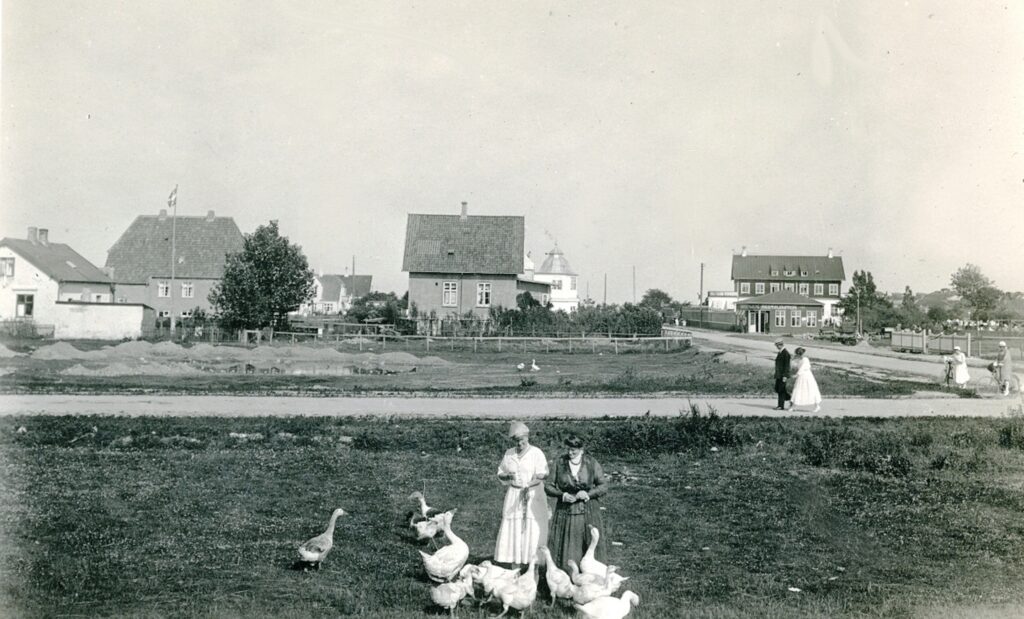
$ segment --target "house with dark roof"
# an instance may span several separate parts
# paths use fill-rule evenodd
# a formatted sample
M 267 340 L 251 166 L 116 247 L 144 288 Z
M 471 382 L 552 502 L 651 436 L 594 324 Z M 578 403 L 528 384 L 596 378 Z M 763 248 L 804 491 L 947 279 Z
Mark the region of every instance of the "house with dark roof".
M 364 296 L 371 292 L 372 280 L 372 275 L 357 275 L 319 274 L 314 277 L 314 296 L 311 302 L 302 305 L 297 313 L 301 315 L 318 315 L 343 313 L 349 309 L 354 299 Z
M 749 332 L 802 332 L 815 331 L 825 324 L 839 323 L 842 315 L 838 307 L 845 275 L 842 259 L 829 250 L 826 256 L 762 255 L 748 255 L 744 247 L 739 255 L 733 255 L 731 277 L 737 297 L 737 310 L 740 320 Z M 791 293 L 781 295 L 775 293 Z
M 120 339 L 126 337 L 144 336 L 147 316 L 152 323 L 153 311 L 141 304 L 127 305 L 113 303 L 113 283 L 105 273 L 66 244 L 50 242 L 47 228 L 29 227 L 27 239 L 0 238 L 0 319 L 30 322 L 38 334 L 51 334 L 58 339 Z
M 106 274 L 66 244 L 49 242 L 47 229 L 29 227 L 27 239 L 3 238 L 0 242 L 0 319 L 31 318 L 37 321 L 49 322 L 48 315 L 56 301 L 111 302 L 113 293 L 112 282 Z
M 108 251 L 106 268 L 114 283 L 116 300 L 125 303 L 144 303 L 154 308 L 160 317 L 170 316 L 172 310 L 177 317 L 188 317 L 196 307 L 207 311 L 211 309 L 208 296 L 212 288 L 222 277 L 227 254 L 242 251 L 244 238 L 232 217 L 217 217 L 211 209 L 206 216 L 168 216 L 166 209 L 161 209 L 158 215 L 139 215 Z M 172 253 L 174 265 L 172 273 Z
M 546 304 L 550 295 L 550 284 L 524 277 L 524 236 L 525 224 L 523 216 L 470 216 L 467 212 L 467 204 L 463 201 L 461 215 L 408 214 L 404 256 L 402 270 L 409 273 L 409 304 L 415 306 L 421 316 L 439 318 L 470 313 L 480 318 L 488 319 L 491 307 L 515 308 L 517 295 L 527 291 Z

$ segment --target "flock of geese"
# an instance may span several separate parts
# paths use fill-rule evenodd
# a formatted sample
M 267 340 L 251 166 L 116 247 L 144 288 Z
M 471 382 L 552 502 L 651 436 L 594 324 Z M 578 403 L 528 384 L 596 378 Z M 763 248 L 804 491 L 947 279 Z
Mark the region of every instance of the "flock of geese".
M 408 497 L 419 505 L 410 515 L 409 526 L 419 542 L 428 541 L 436 548 L 432 554 L 419 550 L 425 571 L 430 580 L 438 584 L 430 590 L 431 600 L 457 618 L 458 605 L 467 597 L 477 599 L 477 587 L 482 592 L 484 605 L 496 599 L 502 606 L 502 612 L 493 619 L 505 616 L 511 608 L 525 613 L 533 606 L 538 594 L 537 554 L 532 558 L 525 571 L 503 568 L 487 560 L 475 565 L 467 562 L 470 554 L 469 546 L 451 528 L 456 509 L 441 511 L 429 507 L 423 494 L 417 491 Z M 585 619 L 623 619 L 638 602 L 640 596 L 626 589 L 618 598 L 613 595 L 628 578 L 619 574 L 617 566 L 604 564 L 593 556 L 601 533 L 596 527 L 591 527 L 591 544 L 578 565 L 575 561 L 568 561 L 569 573 L 556 566 L 547 547 L 538 548 L 538 555 L 543 555 L 545 579 L 553 607 L 560 599 L 570 601 Z M 302 561 L 317 569 L 333 547 L 333 535 L 337 518 L 346 512 L 340 508 L 333 512 L 326 531 L 299 546 L 299 554 Z M 438 548 L 436 539 L 443 534 L 448 543 Z

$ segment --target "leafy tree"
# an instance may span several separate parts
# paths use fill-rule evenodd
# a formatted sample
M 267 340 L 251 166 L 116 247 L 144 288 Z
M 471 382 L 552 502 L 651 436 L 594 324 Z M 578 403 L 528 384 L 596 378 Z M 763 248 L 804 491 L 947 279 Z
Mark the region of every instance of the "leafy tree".
M 990 279 L 983 275 L 979 267 L 969 263 L 956 271 L 951 277 L 951 285 L 972 313 L 971 317 L 980 320 L 987 320 L 996 308 L 1002 295 L 1001 291 L 995 287 Z
M 852 284 L 846 297 L 841 300 L 838 305 L 842 310 L 846 321 L 856 321 L 859 313 L 861 327 L 868 330 L 873 330 L 881 327 L 895 325 L 899 318 L 894 311 L 892 303 L 884 294 L 878 292 L 871 273 L 866 271 L 855 271 L 852 278 Z
M 673 304 L 673 299 L 669 294 L 659 289 L 650 289 L 646 291 L 638 305 L 642 307 L 650 308 L 656 311 L 661 312 Z
M 929 321 L 936 324 L 943 324 L 948 320 L 952 318 L 952 314 L 945 308 L 938 305 L 929 307 L 926 314 Z
M 394 292 L 371 292 L 361 297 L 355 299 L 347 312 L 346 316 L 359 322 L 379 322 L 389 324 L 395 324 L 404 313 L 406 297 L 399 299 Z
M 901 304 L 897 311 L 900 323 L 906 326 L 915 326 L 920 325 L 925 321 L 926 317 L 925 313 L 918 304 L 915 295 L 909 286 L 906 286 L 902 299 Z
M 312 299 L 314 294 L 314 276 L 300 247 L 291 243 L 279 234 L 277 222 L 272 220 L 268 225 L 259 226 L 254 233 L 245 236 L 242 251 L 227 255 L 223 279 L 213 287 L 208 298 L 222 326 L 228 329 L 257 329 L 269 326 L 281 327 L 285 325 L 287 313 L 296 310 L 303 303 Z

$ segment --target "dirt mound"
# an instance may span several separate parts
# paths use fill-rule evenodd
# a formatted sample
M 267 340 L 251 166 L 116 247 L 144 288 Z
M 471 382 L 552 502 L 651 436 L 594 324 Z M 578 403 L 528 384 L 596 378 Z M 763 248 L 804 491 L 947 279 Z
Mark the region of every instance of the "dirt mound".
M 20 353 L 16 353 L 0 343 L 0 358 L 9 358 L 18 355 Z
M 50 360 L 64 360 L 88 358 L 90 356 L 85 352 L 79 350 L 67 342 L 57 342 L 57 343 L 37 349 L 31 355 L 33 359 Z
M 164 375 L 177 375 L 200 374 L 204 372 L 186 364 L 173 364 L 149 363 L 131 366 L 120 362 L 116 362 L 99 368 L 90 368 L 77 364 L 60 372 L 66 375 L 89 376 Z
M 152 354 L 154 345 L 149 342 L 142 340 L 134 340 L 119 344 L 109 351 L 114 355 L 123 356 L 138 357 Z

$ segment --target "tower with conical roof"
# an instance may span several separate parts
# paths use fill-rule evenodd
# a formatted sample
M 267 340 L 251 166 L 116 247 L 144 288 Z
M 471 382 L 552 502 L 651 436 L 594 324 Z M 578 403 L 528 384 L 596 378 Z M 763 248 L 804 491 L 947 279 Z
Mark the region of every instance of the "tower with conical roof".
M 553 249 L 546 254 L 546 258 L 539 269 L 535 271 L 534 280 L 551 283 L 551 302 L 554 309 L 569 312 L 576 310 L 580 303 L 577 274 L 573 269 L 556 243 Z

